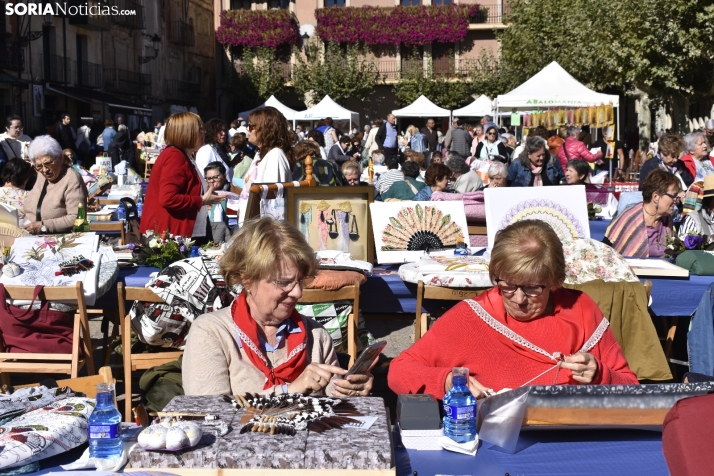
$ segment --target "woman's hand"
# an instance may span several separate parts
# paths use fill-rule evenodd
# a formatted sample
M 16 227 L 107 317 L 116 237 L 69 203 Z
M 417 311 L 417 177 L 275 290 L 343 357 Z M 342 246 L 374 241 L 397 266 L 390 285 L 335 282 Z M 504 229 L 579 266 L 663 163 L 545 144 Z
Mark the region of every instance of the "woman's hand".
M 29 233 L 35 235 L 40 233 L 42 224 L 40 221 L 35 221 L 24 226 L 23 228 Z
M 214 188 L 212 184 L 202 198 L 202 205 L 211 205 L 218 204 L 222 201 L 224 197 L 218 195 L 214 195 Z
M 377 355 L 371 364 L 366 373 L 362 374 L 357 374 L 357 373 L 350 375 L 345 379 L 336 379 L 333 381 L 334 389 L 332 395 L 336 397 L 345 396 L 368 396 L 373 385 L 374 377 L 370 372 L 372 368 L 376 365 L 379 359 L 379 355 Z
M 338 397 L 347 396 L 368 396 L 373 385 L 374 377 L 370 372 L 363 374 L 354 374 L 350 375 L 345 379 L 336 379 L 333 381 L 334 389 L 332 396 Z
M 562 368 L 571 370 L 573 379 L 581 383 L 588 384 L 592 382 L 598 370 L 598 365 L 597 361 L 593 355 L 589 353 L 580 352 L 566 357 L 561 365 Z
M 474 395 L 477 399 L 486 398 L 488 389 L 477 381 L 474 377 L 469 375 L 468 387 L 473 396 Z M 449 391 L 453 385 L 452 380 L 452 371 L 447 376 L 445 382 L 445 394 Z
M 324 389 L 329 384 L 333 374 L 340 375 L 345 375 L 347 371 L 339 367 L 326 364 L 310 363 L 305 369 L 302 374 L 295 379 L 292 383 L 288 384 L 288 389 L 290 393 L 308 393 L 318 392 Z

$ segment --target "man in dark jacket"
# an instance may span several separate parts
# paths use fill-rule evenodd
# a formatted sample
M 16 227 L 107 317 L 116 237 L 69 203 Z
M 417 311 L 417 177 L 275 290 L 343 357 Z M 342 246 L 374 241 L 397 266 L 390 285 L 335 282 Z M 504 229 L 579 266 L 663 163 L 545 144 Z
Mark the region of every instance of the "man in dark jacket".
M 433 118 L 429 118 L 425 127 L 421 129 L 422 134 L 424 134 L 427 144 L 428 152 L 435 152 L 438 144 L 438 136 L 437 132 L 435 128 L 435 122 Z
M 396 126 L 396 118 L 393 114 L 389 114 L 385 123 L 381 125 L 375 137 L 375 141 L 377 142 L 378 148 L 384 151 L 385 158 L 390 157 L 399 157 L 397 138 L 398 134 Z
M 470 157 L 470 147 L 472 139 L 469 133 L 463 128 L 464 122 L 463 118 L 456 121 L 456 125 L 451 132 L 451 143 L 450 150 L 454 151 L 465 157 Z
M 350 146 L 351 140 L 347 134 L 343 134 L 339 139 L 337 143 L 333 145 L 328 154 L 328 161 L 334 162 L 340 167 L 346 162 L 351 159 L 357 160 L 361 154 L 357 153 L 350 156 L 345 153 Z
M 61 114 L 60 120 L 57 125 L 55 131 L 56 140 L 58 141 L 62 149 L 68 149 L 75 150 L 75 138 L 70 124 L 71 120 L 70 116 L 68 112 L 65 112 Z
M 126 131 L 118 131 L 116 134 L 112 143 L 109 147 L 108 153 L 112 162 L 112 168 L 115 169 L 118 164 L 123 160 L 126 161 L 128 166 L 136 171 L 136 151 L 133 142 L 129 141 Z

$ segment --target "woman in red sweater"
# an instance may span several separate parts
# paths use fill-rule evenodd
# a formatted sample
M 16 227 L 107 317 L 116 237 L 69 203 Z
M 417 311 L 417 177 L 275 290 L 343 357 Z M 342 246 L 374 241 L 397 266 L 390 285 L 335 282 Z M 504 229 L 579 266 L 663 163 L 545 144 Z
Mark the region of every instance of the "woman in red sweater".
M 200 117 L 193 112 L 181 112 L 171 116 L 166 123 L 165 140 L 168 146 L 158 157 L 152 170 L 141 219 L 140 233 L 152 230 L 159 233 L 167 231 L 174 235 L 195 238 L 199 243 L 211 240 L 210 224 L 207 218 L 207 207 L 221 202 L 222 197 L 214 193 L 213 186 L 208 187 L 201 172 L 196 169 L 194 152 L 203 145 L 205 132 Z
M 550 226 L 541 221 L 523 220 L 505 228 L 497 234 L 490 262 L 490 278 L 497 286 L 474 299 L 459 303 L 434 324 L 425 336 L 391 362 L 388 378 L 390 388 L 398 394 L 427 393 L 441 399 L 451 387 L 451 372 L 453 367 L 467 367 L 470 373 L 469 388 L 477 398 L 485 395 L 485 390 L 513 389 L 525 385 L 582 384 L 638 384 L 637 378 L 629 368 L 620 348 L 595 302 L 583 292 L 561 288 L 565 278 L 565 263 L 561 241 Z

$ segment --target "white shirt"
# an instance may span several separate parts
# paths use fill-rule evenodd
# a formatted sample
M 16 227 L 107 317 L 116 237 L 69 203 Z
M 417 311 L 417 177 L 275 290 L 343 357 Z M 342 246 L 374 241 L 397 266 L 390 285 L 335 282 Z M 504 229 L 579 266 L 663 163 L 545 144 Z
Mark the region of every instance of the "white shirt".
M 32 140 L 28 135 L 23 134 L 17 139 L 11 137 L 6 133 L 2 133 L 0 136 L 0 145 L 3 149 L 3 151 L 9 161 L 11 158 L 21 158 L 25 160 L 28 160 L 27 150 L 28 151 L 29 144 Z
M 246 135 L 248 134 L 248 130 L 246 126 L 240 126 L 236 129 L 236 133 L 240 133 L 241 132 L 246 134 Z
M 226 170 L 226 177 L 228 182 L 231 183 L 233 176 L 233 168 L 229 167 L 229 165 L 223 161 L 212 146 L 208 144 L 206 144 L 199 149 L 196 153 L 196 163 L 201 176 L 205 176 L 204 170 L 207 165 L 212 162 L 222 162 Z
M 289 162 L 285 153 L 281 148 L 274 148 L 267 153 L 264 158 L 261 158 L 260 152 L 256 153 L 254 159 L 245 176 L 245 185 L 238 204 L 239 212 L 239 223 L 241 226 L 245 218 L 246 209 L 250 187 L 253 183 L 257 184 L 266 183 L 280 183 L 292 181 L 292 175 Z
M 158 138 L 156 143 L 159 145 L 163 145 L 164 143 L 165 125 L 166 124 L 162 125 L 160 129 L 159 128 Z

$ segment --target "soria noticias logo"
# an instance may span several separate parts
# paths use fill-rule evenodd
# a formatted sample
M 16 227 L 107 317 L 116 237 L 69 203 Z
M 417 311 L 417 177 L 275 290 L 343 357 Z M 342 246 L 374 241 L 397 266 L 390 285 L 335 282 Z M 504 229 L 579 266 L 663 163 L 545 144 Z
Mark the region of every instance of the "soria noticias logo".
M 56 2 L 52 3 L 48 2 L 31 2 L 27 3 L 5 3 L 5 15 L 17 15 L 21 16 L 30 15 L 68 15 L 73 16 L 77 15 L 108 16 L 132 16 L 136 15 L 136 10 L 122 10 L 118 6 L 102 4 L 98 2 L 89 2 L 78 5 L 75 4 L 69 5 L 65 2 Z

